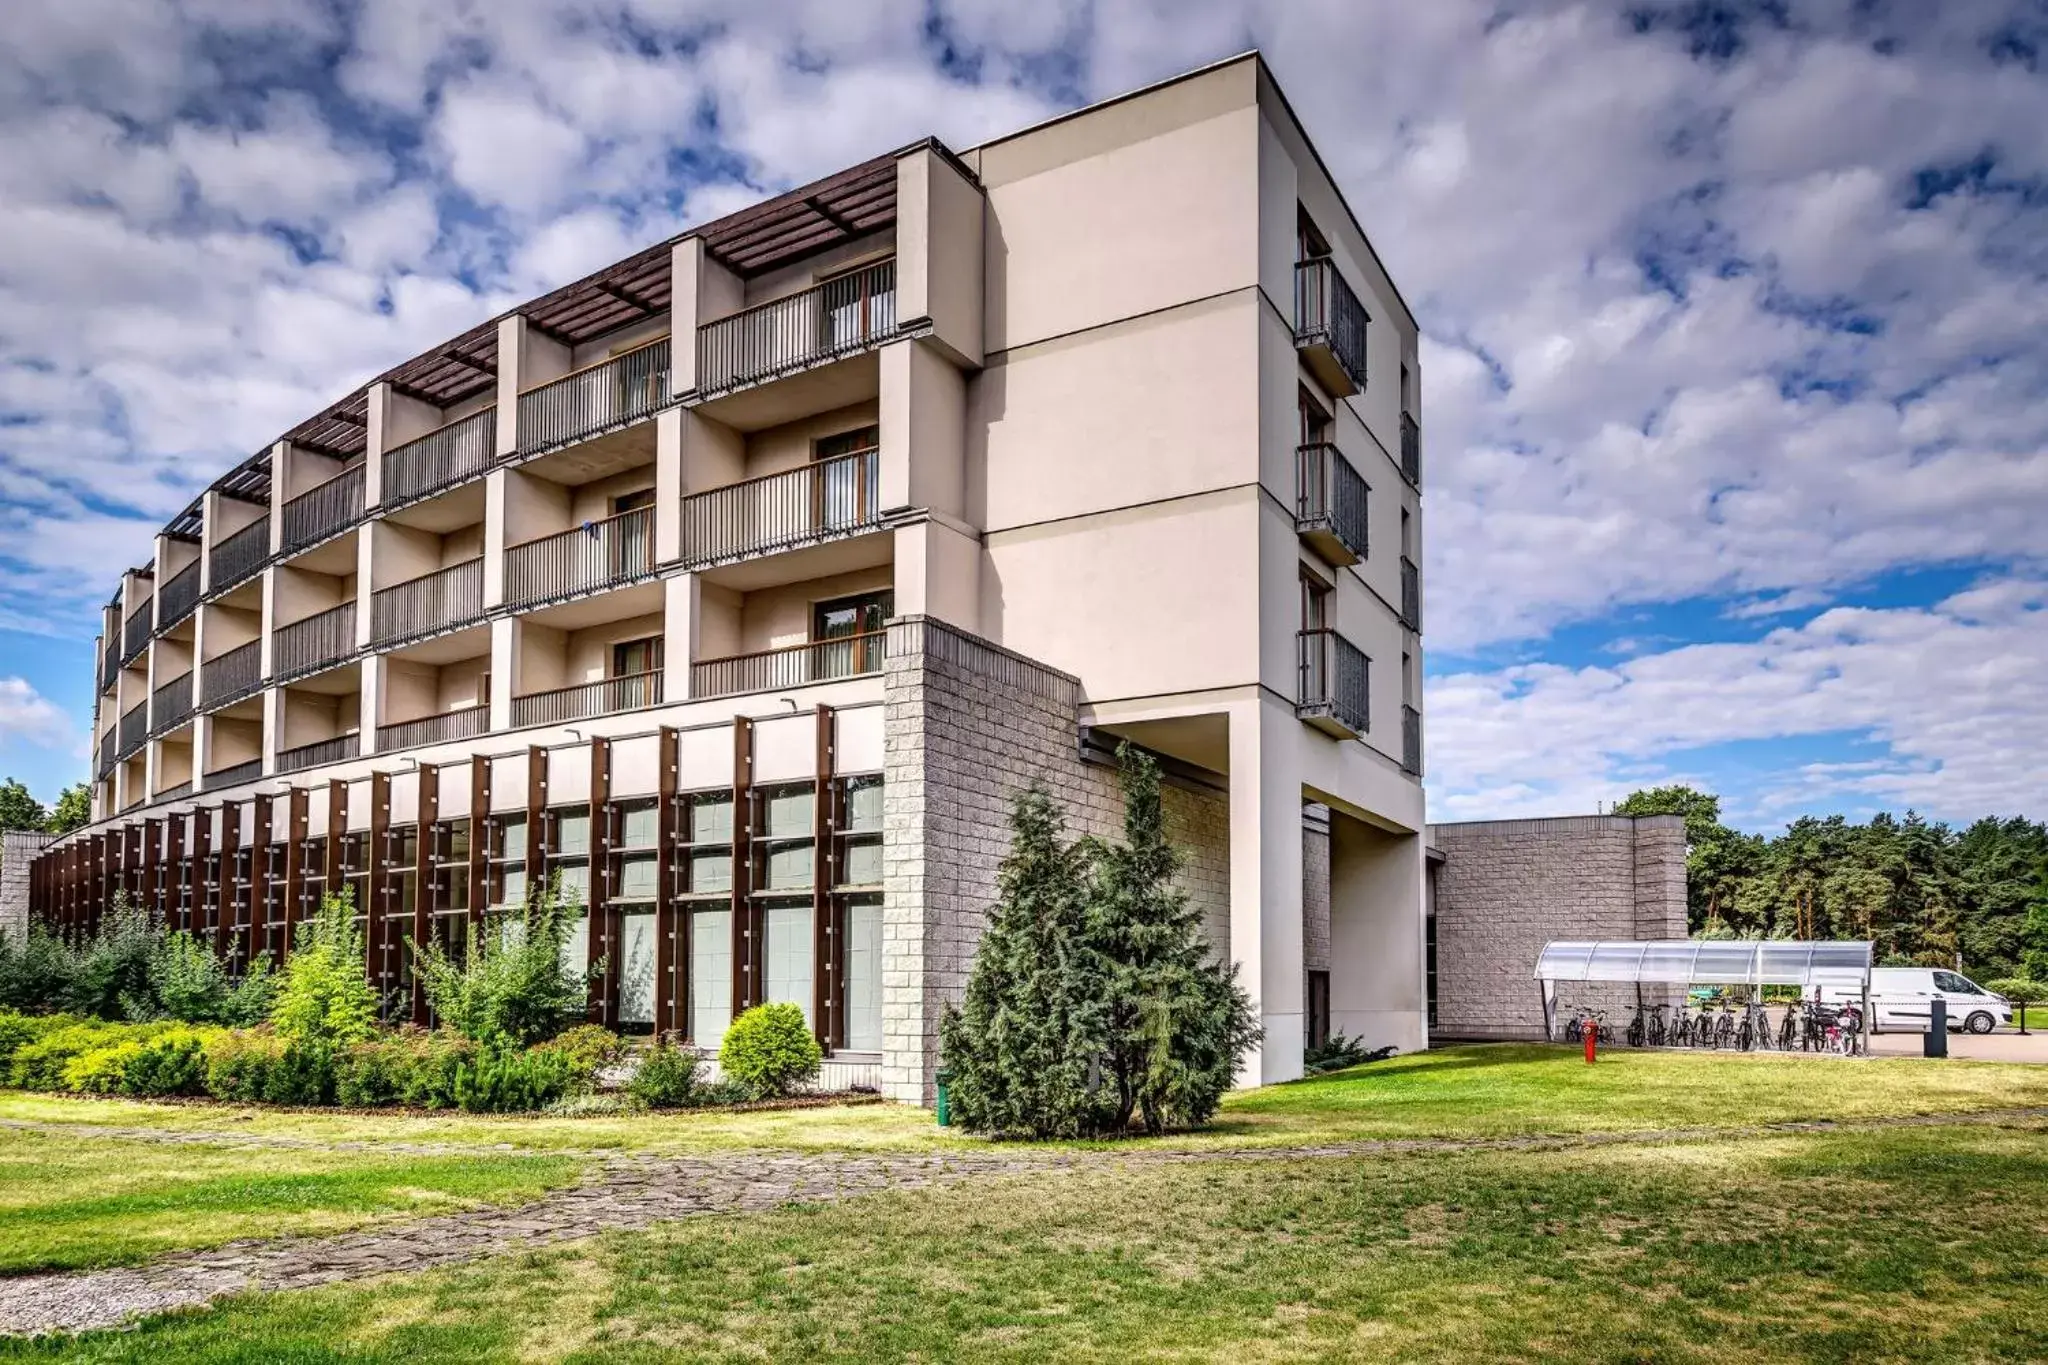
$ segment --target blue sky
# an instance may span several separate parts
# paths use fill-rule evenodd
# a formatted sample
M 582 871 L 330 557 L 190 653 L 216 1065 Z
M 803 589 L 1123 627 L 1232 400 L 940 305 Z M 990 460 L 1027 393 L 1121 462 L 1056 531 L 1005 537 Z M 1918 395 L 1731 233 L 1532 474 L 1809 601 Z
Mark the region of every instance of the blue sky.
M 84 773 L 95 610 L 162 521 L 220 472 L 356 381 L 520 299 L 757 197 L 930 133 L 961 145 L 1254 45 L 1262 48 L 1423 324 L 1429 785 L 1437 819 L 1587 811 L 1644 783 L 1692 779 L 1720 790 L 1737 822 L 1764 829 L 1804 811 L 2048 814 L 2038 773 L 2048 749 L 2048 177 L 2048 5 L 2039 0 L 1768 0 L 1618 4 L 1355 0 L 993 3 L 989 0 L 530 0 L 422 5 L 410 0 L 29 0 L 12 8 L 0 82 L 0 762 L 46 798 Z

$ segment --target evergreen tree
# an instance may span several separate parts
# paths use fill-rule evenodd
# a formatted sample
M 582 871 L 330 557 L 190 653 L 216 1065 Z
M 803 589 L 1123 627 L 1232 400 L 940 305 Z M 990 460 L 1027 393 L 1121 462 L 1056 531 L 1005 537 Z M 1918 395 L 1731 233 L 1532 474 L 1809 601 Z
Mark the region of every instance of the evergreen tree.
M 271 1005 L 271 1021 L 279 1035 L 293 1042 L 322 1047 L 340 1046 L 368 1039 L 376 1030 L 378 998 L 368 984 L 363 938 L 356 926 L 352 887 L 325 896 L 315 914 L 300 923 Z
M 44 829 L 47 822 L 47 813 L 22 782 L 11 777 L 0 782 L 0 831 L 39 831 Z
M 1239 1060 L 1259 1036 L 1248 997 L 1235 981 L 1235 967 L 1219 964 L 1203 934 L 1198 913 L 1175 880 L 1183 859 L 1165 837 L 1158 766 L 1149 756 L 1125 744 L 1118 753 L 1125 808 L 1124 840 L 1092 849 L 1097 869 L 1087 922 L 1091 949 L 1106 989 L 1107 1043 L 1104 1061 L 1115 1132 L 1124 1132 L 1135 1113 L 1150 1133 L 1206 1121 L 1232 1083 Z
M 63 789 L 49 815 L 46 826 L 50 833 L 61 835 L 69 833 L 89 823 L 91 818 L 91 803 L 89 787 L 81 781 Z
M 2048 981 L 2048 859 L 2041 863 L 2035 882 L 2032 897 L 2025 914 L 2024 928 L 2020 937 L 2025 976 L 2036 981 Z
M 999 870 L 997 900 L 989 913 L 960 1009 L 949 1008 L 941 1024 L 942 1057 L 950 1075 L 949 1100 L 961 1123 L 972 1130 L 1037 1138 L 1076 1137 L 1099 1129 L 1103 1106 L 1093 1083 L 1104 1037 L 1103 990 L 1096 962 L 1085 942 L 1085 850 L 1062 841 L 1059 814 L 1044 790 L 1034 787 L 1016 796 L 1010 819 L 1013 843 Z

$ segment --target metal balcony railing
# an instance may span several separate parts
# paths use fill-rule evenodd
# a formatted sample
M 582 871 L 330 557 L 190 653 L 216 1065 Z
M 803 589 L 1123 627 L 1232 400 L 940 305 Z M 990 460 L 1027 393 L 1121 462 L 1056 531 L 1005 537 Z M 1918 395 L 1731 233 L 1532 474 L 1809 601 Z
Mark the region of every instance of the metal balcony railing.
M 209 791 L 223 789 L 258 779 L 263 775 L 263 760 L 258 758 L 218 769 L 207 771 L 204 775 L 205 786 Z
M 1419 634 L 1422 628 L 1421 597 L 1418 567 L 1404 555 L 1400 562 L 1401 619 L 1409 629 Z
M 217 542 L 212 549 L 208 589 L 210 594 L 217 594 L 243 581 L 262 567 L 269 559 L 269 518 L 266 514 Z
M 155 792 L 152 798 L 154 802 L 167 802 L 190 795 L 193 785 L 191 779 L 184 781 Z
M 1311 443 L 1297 448 L 1297 530 L 1326 559 L 1337 565 L 1357 563 L 1368 555 L 1368 485 L 1332 443 Z
M 412 500 L 482 476 L 496 457 L 496 408 L 487 408 L 387 452 L 382 456 L 380 507 Z
M 359 462 L 334 477 L 285 503 L 282 509 L 281 550 L 287 553 L 309 546 L 343 530 L 361 520 L 364 513 L 364 466 Z
M 1353 739 L 1369 731 L 1369 659 L 1333 629 L 1302 630 L 1298 635 L 1297 715 L 1339 736 Z
M 1402 766 L 1404 771 L 1419 777 L 1423 772 L 1421 714 L 1415 707 L 1404 704 L 1402 708 Z
M 384 645 L 465 626 L 483 617 L 483 560 L 479 557 L 373 593 L 371 605 L 371 634 L 373 644 Z
M 1404 412 L 1400 418 L 1401 466 L 1403 475 L 1410 483 L 1419 487 L 1421 479 L 1421 468 L 1419 425 L 1412 416 Z
M 692 566 L 785 550 L 879 525 L 879 451 L 869 449 L 685 497 L 682 509 L 682 558 Z
M 201 664 L 199 704 L 210 710 L 240 698 L 256 690 L 262 683 L 261 641 L 252 641 Z
M 517 449 L 522 455 L 586 436 L 649 415 L 669 402 L 670 340 L 665 338 L 531 389 L 519 396 L 517 411 Z
M 117 645 L 110 640 L 101 656 L 100 688 L 103 692 L 113 688 L 119 672 L 121 664 Z
M 749 654 L 694 663 L 691 672 L 691 700 L 798 686 L 876 673 L 882 670 L 887 632 L 877 631 Z
M 148 708 L 146 702 L 132 707 L 120 716 L 118 724 L 119 741 L 116 751 L 116 761 L 126 759 L 142 746 L 148 736 Z
M 703 393 L 760 381 L 866 349 L 895 332 L 895 259 L 891 258 L 821 283 L 799 293 L 756 306 L 703 327 L 697 331 L 697 387 Z
M 349 601 L 310 617 L 279 628 L 274 634 L 271 678 L 277 680 L 309 673 L 352 656 L 356 651 L 356 603 Z
M 355 758 L 359 752 L 360 735 L 352 733 L 279 751 L 276 758 L 276 771 L 280 773 L 291 772 Z
M 663 674 L 657 670 L 595 681 L 512 698 L 512 725 L 519 726 L 561 722 L 660 704 L 663 692 Z
M 438 743 L 475 738 L 489 730 L 489 706 L 481 704 L 432 716 L 380 726 L 377 732 L 377 746 L 380 753 Z
M 645 506 L 540 539 L 509 547 L 505 553 L 505 605 L 527 606 L 626 583 L 654 572 L 654 508 Z
M 1342 397 L 1365 389 L 1369 317 L 1358 298 L 1336 268 L 1333 260 L 1327 256 L 1297 263 L 1295 270 L 1295 329 L 1297 346 L 1305 351 L 1324 383 Z
M 151 733 L 164 734 L 190 717 L 194 710 L 193 692 L 194 676 L 189 671 L 154 690 L 151 699 Z
M 161 631 L 179 622 L 190 613 L 197 604 L 200 586 L 200 564 L 196 561 L 170 577 L 162 584 L 157 595 L 157 629 Z
M 111 727 L 102 734 L 98 746 L 98 763 L 95 777 L 103 777 L 115 766 L 118 741 L 117 730 Z
M 121 662 L 125 664 L 138 656 L 149 643 L 152 633 L 152 604 L 147 601 L 124 618 L 122 630 Z

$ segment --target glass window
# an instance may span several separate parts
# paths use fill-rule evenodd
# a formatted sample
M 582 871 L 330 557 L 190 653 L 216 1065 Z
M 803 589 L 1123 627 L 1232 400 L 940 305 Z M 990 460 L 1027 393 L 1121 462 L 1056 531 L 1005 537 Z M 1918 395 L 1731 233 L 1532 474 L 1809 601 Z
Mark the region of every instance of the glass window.
M 655 983 L 655 916 L 650 913 L 622 915 L 618 967 L 619 1019 L 622 1024 L 652 1025 L 654 1018 L 656 998 Z
M 732 993 L 732 916 L 730 910 L 694 911 L 691 921 L 689 996 L 692 1040 L 701 1047 L 717 1047 L 731 1019 Z
M 769 906 L 765 912 L 767 946 L 766 961 L 765 999 L 770 1002 L 796 1003 L 802 1008 L 807 1024 L 812 1022 L 813 970 L 812 910 L 808 904 Z
M 701 852 L 693 855 L 690 864 L 689 891 L 699 894 L 726 893 L 732 891 L 732 858 L 727 852 Z
M 647 901 L 655 898 L 658 888 L 658 862 L 652 855 L 621 859 L 619 889 L 616 898 L 622 901 Z
M 589 915 L 580 913 L 570 923 L 569 932 L 564 942 L 560 960 L 565 970 L 580 975 L 588 969 L 589 937 Z
M 808 844 L 771 849 L 766 861 L 766 890 L 793 890 L 809 888 L 813 883 L 813 847 Z
M 730 843 L 733 835 L 733 802 L 729 793 L 704 795 L 692 798 L 690 841 L 697 843 L 720 842 Z
M 849 841 L 845 848 L 841 880 L 843 885 L 858 886 L 874 886 L 882 884 L 882 845 L 878 840 Z
M 766 838 L 808 838 L 814 833 L 814 794 L 809 788 L 778 790 L 769 794 L 766 801 Z
M 523 866 L 510 866 L 500 870 L 500 894 L 497 902 L 502 906 L 511 906 L 522 904 L 526 898 L 526 875 Z
M 883 779 L 878 776 L 847 779 L 844 820 L 847 830 L 866 832 L 879 832 L 883 827 Z
M 1947 993 L 1970 994 L 1978 993 L 1977 988 L 1960 975 L 1944 971 L 1936 971 L 1933 976 L 1936 989 Z
M 498 856 L 517 859 L 525 857 L 527 851 L 526 818 L 524 814 L 509 814 L 498 818 Z
M 560 812 L 557 817 L 555 853 L 562 856 L 579 856 L 588 854 L 590 847 L 590 817 L 587 808 L 580 807 Z
M 620 833 L 620 845 L 625 848 L 650 848 L 656 846 L 659 825 L 658 812 L 655 806 L 645 805 L 621 810 Z
M 845 1047 L 853 1051 L 880 1051 L 882 1046 L 881 993 L 882 906 L 876 901 L 864 900 L 848 904 L 846 918 L 846 1016 Z
M 589 903 L 590 871 L 587 863 L 564 864 L 558 868 L 560 896 L 566 901 L 572 900 L 579 904 Z

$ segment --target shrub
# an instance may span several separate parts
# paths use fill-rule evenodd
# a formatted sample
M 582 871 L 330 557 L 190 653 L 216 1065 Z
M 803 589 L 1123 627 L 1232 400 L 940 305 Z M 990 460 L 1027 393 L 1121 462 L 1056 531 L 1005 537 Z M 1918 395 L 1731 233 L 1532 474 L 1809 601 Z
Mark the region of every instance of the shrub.
M 720 1066 L 723 1076 L 753 1100 L 785 1095 L 817 1076 L 823 1055 L 798 1005 L 784 1002 L 759 1005 L 742 1013 L 727 1030 L 720 1049 Z
M 76 1054 L 65 1065 L 61 1079 L 64 1090 L 92 1094 L 111 1094 L 120 1090 L 129 1064 L 142 1050 L 143 1044 L 131 1038 L 122 1038 Z
M 455 1074 L 455 1100 L 463 1111 L 485 1113 L 526 1112 L 540 1109 L 562 1098 L 570 1086 L 569 1062 L 558 1052 L 536 1049 L 524 1051 L 485 1048 L 463 1062 Z
M 2003 997 L 2015 1007 L 2015 1023 L 2025 1026 L 2027 1008 L 2048 1002 L 2048 984 L 2028 976 L 2005 977 L 1985 984 L 1990 989 Z
M 332 1049 L 370 1038 L 376 1032 L 377 1000 L 366 981 L 364 943 L 355 925 L 352 889 L 344 889 L 339 895 L 327 895 L 315 915 L 300 924 L 293 950 L 282 973 L 271 1009 L 271 1020 L 278 1035 L 289 1042 L 301 1041 L 328 1053 L 331 1073 Z
M 1306 1074 L 1317 1075 L 1369 1062 L 1383 1060 L 1397 1050 L 1390 1047 L 1368 1049 L 1361 1040 L 1350 1038 L 1340 1032 L 1332 1032 L 1319 1047 L 1304 1049 L 1304 1069 Z
M 265 1030 L 229 1034 L 212 1043 L 207 1050 L 206 1092 L 217 1099 L 240 1102 L 258 1102 L 263 1100 L 271 1068 L 282 1054 L 285 1044 L 276 1034 Z
M 271 1104 L 297 1106 L 333 1105 L 336 1095 L 336 1050 L 328 1042 L 302 1038 L 288 1041 L 268 1070 L 264 1080 L 261 1098 Z
M 447 1035 L 409 1029 L 348 1047 L 336 1059 L 336 1099 L 339 1104 L 361 1107 L 392 1105 L 431 1109 L 450 1108 L 456 1103 L 455 1086 L 458 1069 L 474 1054 L 470 1044 Z
M 561 895 L 557 881 L 536 889 L 518 911 L 493 916 L 481 929 L 471 924 L 466 951 L 458 963 L 438 944 L 415 945 L 415 967 L 436 1018 L 462 1036 L 482 1045 L 523 1047 L 554 1036 L 586 1007 L 589 974 L 564 965 L 563 955 L 579 906 Z
M 94 934 L 75 957 L 67 992 L 71 1012 L 107 1020 L 152 1018 L 158 1013 L 153 1004 L 149 978 L 150 963 L 161 938 L 161 928 L 145 910 L 132 904 L 124 893 L 117 892 Z
M 599 1072 L 606 1067 L 616 1064 L 624 1054 L 624 1042 L 619 1035 L 600 1026 L 585 1024 L 571 1027 L 538 1048 L 561 1054 L 569 1067 L 571 1092 L 584 1093 L 595 1088 Z
M 63 1015 L 32 1015 L 0 1012 L 0 1081 L 8 1076 L 13 1056 L 19 1048 L 61 1028 L 69 1027 L 79 1022 L 75 1017 Z
M 59 937 L 40 925 L 31 927 L 25 936 L 0 935 L 0 1008 L 39 1012 L 61 1009 L 70 999 L 76 961 L 70 949 Z
M 227 1035 L 210 1030 L 171 1028 L 137 1044 L 126 1062 L 118 1089 L 125 1095 L 146 1098 L 205 1094 L 207 1070 L 207 1044 L 213 1039 Z
M 154 948 L 148 966 L 148 982 L 155 1007 L 170 1018 L 189 1023 L 222 1023 L 226 1001 L 233 986 L 214 951 L 194 934 L 171 931 Z
M 10 1061 L 9 1082 L 18 1088 L 49 1091 L 64 1089 L 66 1069 L 73 1060 L 83 1054 L 108 1045 L 117 1040 L 115 1027 L 100 1021 L 69 1021 L 16 1048 Z
M 670 1038 L 662 1038 L 646 1053 L 627 1085 L 627 1091 L 635 1099 L 652 1109 L 670 1109 L 688 1107 L 702 1103 L 703 1080 L 701 1059 L 694 1049 L 680 1045 Z

